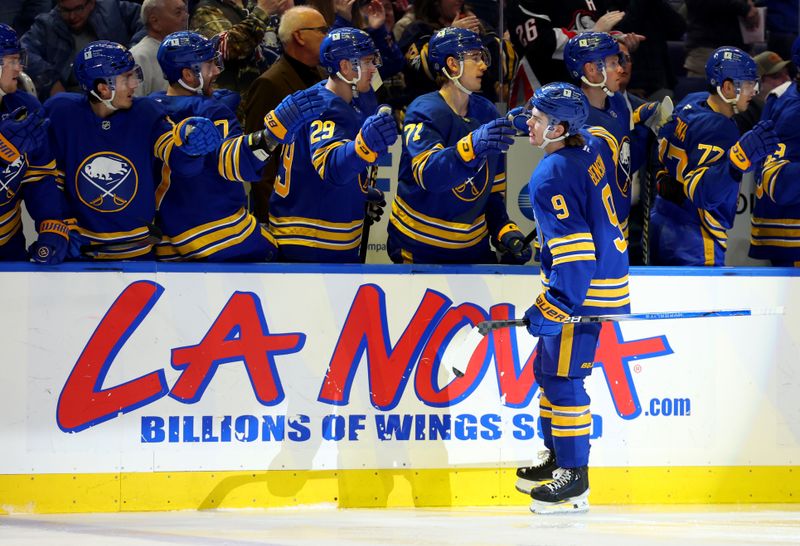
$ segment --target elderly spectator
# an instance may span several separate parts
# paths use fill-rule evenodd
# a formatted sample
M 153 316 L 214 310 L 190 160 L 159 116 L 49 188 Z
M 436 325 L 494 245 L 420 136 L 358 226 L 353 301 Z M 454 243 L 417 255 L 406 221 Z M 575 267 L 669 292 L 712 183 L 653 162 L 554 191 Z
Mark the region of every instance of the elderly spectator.
M 765 51 L 754 57 L 757 65 L 758 74 L 760 79 L 760 87 L 758 97 L 762 103 L 766 100 L 767 96 L 774 93 L 779 96 L 788 88 L 788 84 L 791 80 L 789 73 L 789 69 L 790 61 L 783 59 L 778 53 L 771 51 Z
M 41 100 L 64 90 L 74 91 L 80 88 L 72 72 L 72 62 L 77 52 L 93 41 L 103 39 L 127 45 L 136 42 L 144 36 L 144 29 L 140 16 L 140 5 L 122 0 L 57 0 L 55 7 L 48 12 L 38 16 L 29 30 L 21 40 L 28 53 L 29 60 L 26 70 L 33 80 Z
M 328 30 L 324 17 L 320 12 L 313 8 L 305 6 L 298 6 L 288 10 L 283 14 L 278 32 L 284 52 L 283 56 L 252 83 L 244 108 L 245 112 L 245 131 L 249 133 L 264 127 L 264 116 L 286 96 L 296 91 L 308 88 L 324 79 L 318 69 L 320 45 Z M 253 213 L 260 222 L 268 221 L 269 200 L 277 173 L 280 150 L 276 150 L 264 168 L 261 183 L 252 185 L 251 191 Z
M 253 9 L 247 10 L 247 0 L 200 0 L 190 20 L 190 29 L 210 38 L 219 36 L 219 49 L 225 64 L 225 70 L 216 82 L 218 86 L 244 94 L 258 75 L 278 60 L 282 52 L 277 34 L 279 18 L 283 13 L 294 5 L 293 0 L 256 0 Z
M 141 17 L 148 34 L 135 46 L 130 50 L 137 64 L 142 68 L 144 80 L 136 89 L 135 96 L 145 96 L 155 91 L 166 91 L 168 83 L 164 77 L 156 56 L 162 40 L 171 33 L 187 29 L 189 15 L 185 0 L 143 0 L 141 12 Z

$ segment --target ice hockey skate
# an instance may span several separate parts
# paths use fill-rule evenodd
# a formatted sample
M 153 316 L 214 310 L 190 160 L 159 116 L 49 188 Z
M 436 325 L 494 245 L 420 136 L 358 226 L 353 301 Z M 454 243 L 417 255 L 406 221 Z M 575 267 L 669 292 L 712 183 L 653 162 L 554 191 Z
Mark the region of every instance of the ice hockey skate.
M 520 492 L 526 494 L 530 494 L 533 488 L 553 480 L 553 473 L 558 467 L 554 453 L 550 450 L 543 450 L 538 453 L 539 462 L 533 466 L 517 468 L 516 475 L 517 476 L 516 489 Z
M 589 496 L 588 466 L 577 468 L 559 468 L 554 471 L 554 481 L 535 488 L 531 491 L 532 502 L 530 508 L 533 513 L 541 514 L 560 513 L 577 513 L 589 511 L 588 495 Z

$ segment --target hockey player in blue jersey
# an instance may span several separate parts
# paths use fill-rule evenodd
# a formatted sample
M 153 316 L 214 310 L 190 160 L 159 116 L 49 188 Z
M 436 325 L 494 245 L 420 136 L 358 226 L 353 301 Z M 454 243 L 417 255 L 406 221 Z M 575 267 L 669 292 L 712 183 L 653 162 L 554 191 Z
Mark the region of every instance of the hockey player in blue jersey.
M 659 138 L 659 160 L 662 166 L 657 177 L 657 195 L 650 213 L 651 263 L 658 265 L 724 266 L 727 243 L 727 231 L 733 226 L 742 175 L 753 170 L 765 157 L 778 149 L 779 142 L 771 121 L 762 121 L 740 137 L 738 127 L 731 118 L 738 111 L 745 111 L 758 88 L 756 65 L 751 57 L 737 48 L 721 47 L 714 52 L 706 64 L 706 75 L 710 91 L 688 95 L 676 108 L 672 120 L 662 128 Z
M 215 43 L 195 32 L 181 31 L 169 35 L 162 41 L 157 58 L 169 86 L 167 91 L 150 96 L 164 106 L 170 119 L 177 123 L 195 115 L 215 121 L 223 141 L 218 152 L 205 155 L 202 171 L 188 178 L 175 173 L 163 180 L 157 194 L 158 223 L 166 237 L 155 251 L 160 260 L 269 261 L 276 257 L 277 250 L 274 238 L 247 210 L 247 198 L 243 182 L 258 182 L 264 164 L 278 144 L 291 141 L 297 128 L 321 114 L 323 101 L 318 88 L 298 92 L 286 98 L 265 117 L 266 129 L 244 135 L 233 110 L 212 93 L 212 85 L 222 69 Z
M 366 210 L 373 216 L 379 216 L 384 203 L 382 192 L 371 185 L 367 171 L 397 138 L 397 128 L 390 111 L 376 114 L 377 104 L 371 81 L 380 63 L 380 57 L 369 35 L 358 29 L 343 27 L 330 32 L 323 40 L 320 47 L 320 64 L 329 72 L 329 78 L 313 87 L 320 90 L 325 109 L 318 119 L 298 130 L 295 141 L 283 148 L 278 174 L 270 201 L 270 231 L 278 242 L 280 260 L 294 262 L 358 262 Z
M 637 125 L 650 128 L 655 132 L 666 120 L 671 112 L 671 101 L 662 104 L 657 102 L 647 103 L 632 111 L 620 90 L 624 61 L 618 41 L 606 32 L 585 32 L 572 37 L 567 43 L 564 50 L 564 60 L 567 68 L 573 78 L 578 81 L 591 106 L 587 123 L 589 130 L 594 136 L 605 140 L 613 155 L 616 167 L 615 172 L 609 173 L 617 212 L 627 238 L 628 220 L 631 207 L 631 184 L 632 174 L 639 169 L 645 160 L 647 131 L 637 132 Z
M 403 151 L 400 164 L 398 189 L 391 211 L 387 246 L 390 257 L 396 263 L 496 263 L 497 259 L 489 241 L 502 252 L 504 262 L 521 264 L 531 259 L 531 250 L 517 226 L 509 220 L 505 207 L 506 169 L 504 153 L 513 142 L 511 122 L 500 116 L 492 103 L 474 92 L 480 91 L 482 78 L 488 68 L 489 58 L 478 34 L 466 29 L 448 27 L 440 30 L 431 38 L 428 49 L 428 66 L 437 74 L 440 90 L 417 97 L 409 106 L 404 121 Z
M 612 192 L 614 166 L 606 163 L 600 153 L 586 144 L 580 130 L 589 115 L 589 104 L 584 94 L 572 84 L 554 83 L 538 89 L 531 100 L 531 116 L 528 122 L 530 143 L 544 149 L 545 155 L 531 176 L 529 191 L 541 244 L 541 270 L 543 290 L 525 313 L 529 334 L 539 338 L 533 371 L 541 389 L 540 414 L 546 449 L 538 465 L 517 469 L 517 488 L 532 497 L 531 510 L 536 513 L 587 510 L 589 489 L 588 469 L 591 416 L 584 380 L 592 370 L 600 328 L 598 323 L 564 323 L 571 315 L 628 313 L 629 306 L 627 243 L 615 209 Z
M 199 172 L 204 154 L 215 150 L 219 144 L 219 135 L 212 121 L 199 117 L 189 118 L 174 126 L 168 122 L 162 106 L 149 98 L 134 98 L 134 92 L 141 80 L 141 72 L 127 48 L 114 42 L 98 41 L 88 45 L 77 54 L 73 68 L 76 78 L 85 93 L 62 93 L 51 98 L 43 105 L 50 119 L 50 140 L 58 171 L 57 181 L 64 190 L 70 214 L 78 222 L 72 230 L 85 242 L 81 246 L 81 254 L 96 259 L 140 259 L 152 257 L 153 244 L 159 239 L 152 228 L 155 212 L 155 191 L 162 177 L 168 177 L 170 171 L 187 175 Z
M 18 79 L 25 65 L 25 53 L 21 46 L 16 32 L 8 25 L 0 24 L 0 260 L 27 260 L 29 255 L 34 262 L 57 265 L 65 258 L 69 241 L 68 227 L 63 221 L 64 209 L 63 198 L 55 184 L 55 162 L 49 148 L 46 125 L 42 108 L 35 96 L 18 89 Z M 34 220 L 39 236 L 27 254 L 23 235 L 21 205 L 23 201 L 28 212 Z
M 751 237 L 749 256 L 756 259 L 770 260 L 773 266 L 800 267 L 800 170 L 800 83 L 790 82 L 788 89 L 778 97 L 770 95 L 767 99 L 761 120 L 772 120 L 781 144 L 765 161 L 762 168 L 757 171 L 755 202 L 752 216 Z M 792 63 L 800 67 L 800 39 L 796 39 L 792 47 Z

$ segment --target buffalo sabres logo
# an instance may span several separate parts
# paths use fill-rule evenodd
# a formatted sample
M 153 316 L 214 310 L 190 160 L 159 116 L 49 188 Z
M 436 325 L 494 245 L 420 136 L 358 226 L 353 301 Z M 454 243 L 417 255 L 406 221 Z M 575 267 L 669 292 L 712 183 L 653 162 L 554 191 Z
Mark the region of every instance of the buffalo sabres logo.
M 7 204 L 15 197 L 20 187 L 26 167 L 25 155 L 22 155 L 13 162 L 4 167 L 0 172 L 0 206 Z
M 471 202 L 476 200 L 486 191 L 489 181 L 489 168 L 484 164 L 475 175 L 468 178 L 461 184 L 451 190 L 456 197 L 462 201 Z
M 624 137 L 620 143 L 619 152 L 619 168 L 622 174 L 621 179 L 618 179 L 618 186 L 623 195 L 627 195 L 630 187 L 630 182 L 632 175 L 631 170 L 630 141 L 628 137 Z
M 99 212 L 117 212 L 124 209 L 136 195 L 138 187 L 138 174 L 131 161 L 121 155 L 111 152 L 100 152 L 91 155 L 82 162 L 75 175 L 75 186 L 78 197 L 87 206 Z

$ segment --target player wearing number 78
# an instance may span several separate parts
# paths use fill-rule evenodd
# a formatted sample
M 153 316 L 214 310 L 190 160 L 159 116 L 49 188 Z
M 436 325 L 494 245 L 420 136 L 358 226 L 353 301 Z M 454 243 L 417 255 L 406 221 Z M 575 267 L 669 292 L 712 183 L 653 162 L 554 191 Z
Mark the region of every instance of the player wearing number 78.
M 564 324 L 569 315 L 629 313 L 627 245 L 616 215 L 609 181 L 615 167 L 606 154 L 586 144 L 587 139 L 581 129 L 588 117 L 589 103 L 582 91 L 568 83 L 553 83 L 538 89 L 530 101 L 529 141 L 544 150 L 545 155 L 531 176 L 529 190 L 541 244 L 542 291 L 524 315 L 529 320 L 528 331 L 538 338 L 534 372 L 541 389 L 540 412 L 545 448 L 539 465 L 517 469 L 518 489 L 532 496 L 531 510 L 537 513 L 588 510 L 588 468 L 591 415 L 583 379 L 591 373 L 601 324 Z

